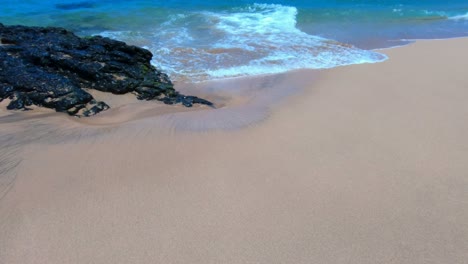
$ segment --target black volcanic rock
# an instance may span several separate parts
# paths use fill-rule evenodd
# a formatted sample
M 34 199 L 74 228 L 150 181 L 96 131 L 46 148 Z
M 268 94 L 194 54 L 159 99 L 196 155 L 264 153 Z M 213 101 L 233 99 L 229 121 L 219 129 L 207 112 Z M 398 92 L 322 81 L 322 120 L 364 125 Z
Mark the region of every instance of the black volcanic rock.
M 158 70 L 149 63 L 153 55 L 147 50 L 134 46 L 130 46 L 122 42 L 98 36 L 87 38 L 81 38 L 62 28 L 51 28 L 16 26 L 5 26 L 0 23 L 0 102 L 4 99 L 11 99 L 7 109 L 22 109 L 27 110 L 29 106 L 34 105 L 52 108 L 59 112 L 66 112 L 71 115 L 82 116 L 89 116 L 110 108 L 105 102 L 97 102 L 85 89 L 91 89 L 118 94 L 133 93 L 141 100 L 158 100 L 170 105 L 180 103 L 190 108 L 194 104 L 203 104 L 212 106 L 212 102 L 192 96 L 184 96 L 175 91 L 172 83 L 167 75 Z

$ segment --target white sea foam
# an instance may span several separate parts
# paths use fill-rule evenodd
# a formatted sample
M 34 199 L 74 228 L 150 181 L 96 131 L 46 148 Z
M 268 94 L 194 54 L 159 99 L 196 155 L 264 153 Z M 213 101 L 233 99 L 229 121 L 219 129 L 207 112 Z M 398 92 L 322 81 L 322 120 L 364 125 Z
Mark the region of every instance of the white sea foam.
M 269 4 L 255 4 L 250 6 L 233 10 L 229 12 L 196 12 L 189 14 L 171 16 L 164 24 L 159 26 L 147 37 L 151 39 L 150 49 L 154 54 L 154 63 L 159 67 L 170 73 L 174 79 L 187 78 L 191 81 L 199 81 L 240 76 L 278 73 L 301 68 L 322 69 L 352 64 L 371 63 L 385 60 L 387 56 L 371 51 L 363 50 L 331 40 L 307 34 L 296 27 L 296 19 L 298 11 L 295 7 Z M 115 37 L 122 38 L 122 33 L 118 33 Z M 135 34 L 139 37 L 145 34 Z
M 227 49 L 236 47 L 251 51 L 256 55 L 244 63 L 230 67 L 224 67 L 216 69 L 209 69 L 207 73 L 211 76 L 217 78 L 244 75 L 276 73 L 294 69 L 305 68 L 320 69 L 352 64 L 377 62 L 386 59 L 384 55 L 369 51 L 362 50 L 316 36 L 309 35 L 299 30 L 296 26 L 297 9 L 293 7 L 278 5 L 257 4 L 239 12 L 226 14 L 208 13 L 205 14 L 216 18 L 220 21 L 214 25 L 217 29 L 226 33 L 226 37 L 220 42 L 216 43 L 214 47 Z
M 448 18 L 451 20 L 468 20 L 468 11 L 467 13 L 460 15 L 452 16 Z

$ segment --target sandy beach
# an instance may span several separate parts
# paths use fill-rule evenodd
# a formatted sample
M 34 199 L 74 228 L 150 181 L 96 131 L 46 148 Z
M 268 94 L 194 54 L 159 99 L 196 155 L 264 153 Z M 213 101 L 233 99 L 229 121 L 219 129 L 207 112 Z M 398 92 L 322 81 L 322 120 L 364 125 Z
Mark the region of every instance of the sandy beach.
M 188 111 L 122 97 L 109 101 L 112 109 L 89 119 L 79 119 L 46 110 L 23 112 L 7 112 L 3 101 L 0 114 L 0 263 L 10 264 L 71 263 L 156 263 L 245 264 L 249 263 L 334 264 L 342 263 L 357 264 L 460 264 L 468 262 L 468 69 L 468 38 L 420 41 L 404 47 L 382 50 L 390 58 L 383 63 L 355 65 L 319 71 L 303 70 L 278 75 L 220 81 L 178 88 L 193 91 L 194 95 L 207 95 L 219 108 L 201 107 Z

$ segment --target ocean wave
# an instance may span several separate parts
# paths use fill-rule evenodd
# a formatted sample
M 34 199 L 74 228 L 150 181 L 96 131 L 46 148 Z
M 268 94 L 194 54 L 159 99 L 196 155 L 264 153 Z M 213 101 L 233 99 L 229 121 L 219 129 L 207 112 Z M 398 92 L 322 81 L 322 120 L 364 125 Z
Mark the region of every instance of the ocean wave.
M 447 19 L 454 20 L 468 20 L 468 11 L 467 13 L 459 15 L 452 16 Z
M 385 55 L 371 51 L 359 49 L 355 47 L 317 36 L 307 34 L 296 27 L 298 11 L 296 7 L 273 4 L 255 4 L 245 7 L 216 12 L 203 11 L 171 16 L 165 23 L 156 27 L 147 37 L 151 39 L 150 43 L 145 45 L 153 52 L 155 65 L 166 71 L 175 79 L 188 79 L 195 82 L 213 79 L 251 75 L 279 73 L 302 68 L 321 69 L 353 64 L 381 62 L 386 59 Z M 132 42 L 132 38 L 126 39 L 123 32 L 119 32 L 114 35 L 120 39 Z M 107 37 L 114 33 L 106 32 Z M 138 37 L 146 34 L 133 34 Z M 134 41 L 143 42 L 135 37 Z

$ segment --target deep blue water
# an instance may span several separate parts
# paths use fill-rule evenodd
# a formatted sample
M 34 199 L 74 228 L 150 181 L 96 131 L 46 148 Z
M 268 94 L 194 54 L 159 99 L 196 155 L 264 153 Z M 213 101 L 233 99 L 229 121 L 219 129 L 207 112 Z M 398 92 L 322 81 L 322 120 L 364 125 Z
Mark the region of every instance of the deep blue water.
M 25 0 L 20 2 L 11 0 L 0 0 L 0 22 L 6 24 L 17 24 L 66 27 L 81 35 L 101 34 L 150 49 L 154 55 L 154 64 L 170 73 L 174 79 L 193 81 L 247 75 L 283 72 L 289 70 L 301 68 L 327 68 L 350 64 L 379 62 L 387 58 L 383 55 L 370 50 L 375 48 L 395 46 L 407 43 L 409 39 L 458 37 L 468 35 L 468 0 L 437 1 L 433 0 L 410 1 L 406 0 L 359 1 L 345 0 L 328 1 L 322 0 L 310 1 L 288 0 L 267 2 L 240 0 L 189 1 L 173 0 L 160 1 L 148 0 L 104 0 L 98 1 L 48 0 Z

